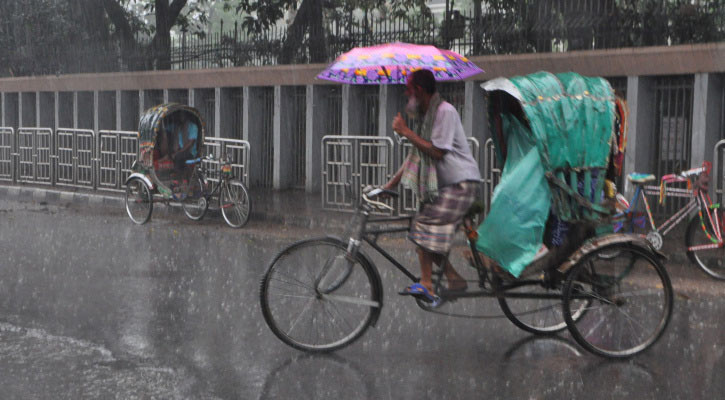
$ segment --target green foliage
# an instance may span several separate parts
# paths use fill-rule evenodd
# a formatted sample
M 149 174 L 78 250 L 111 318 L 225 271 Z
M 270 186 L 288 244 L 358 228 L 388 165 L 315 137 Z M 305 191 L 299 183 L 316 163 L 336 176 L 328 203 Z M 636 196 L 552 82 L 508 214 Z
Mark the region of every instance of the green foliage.
M 688 43 L 699 43 L 716 41 L 722 37 L 724 27 L 718 23 L 716 18 L 722 6 L 719 1 L 710 1 L 698 6 L 692 4 L 688 1 L 683 0 L 679 0 L 670 4 L 670 13 L 673 17 L 670 33 L 673 44 Z
M 236 6 L 236 12 L 246 14 L 243 18 L 242 26 L 250 33 L 260 33 L 271 26 L 284 17 L 285 11 L 289 8 L 296 8 L 297 4 L 297 0 L 240 0 Z

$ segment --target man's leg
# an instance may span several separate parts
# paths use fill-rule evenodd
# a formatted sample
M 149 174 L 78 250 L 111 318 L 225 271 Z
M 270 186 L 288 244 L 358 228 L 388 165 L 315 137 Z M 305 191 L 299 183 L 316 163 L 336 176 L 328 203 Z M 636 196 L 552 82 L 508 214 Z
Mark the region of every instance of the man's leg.
M 421 268 L 421 275 L 420 284 L 427 288 L 432 294 L 432 266 L 433 258 L 434 254 L 429 252 L 425 250 L 421 247 L 417 247 L 417 251 Z
M 444 257 L 438 254 L 429 252 L 418 246 L 417 250 L 421 267 L 421 275 L 420 284 L 422 285 L 432 292 L 433 288 L 432 281 L 432 265 L 434 261 L 438 266 L 443 262 Z M 453 267 L 449 260 L 445 257 L 445 264 L 443 272 L 448 281 L 448 290 L 458 290 L 466 288 L 467 284 L 465 280 Z
M 448 281 L 448 289 L 454 290 L 466 288 L 467 284 L 465 280 L 453 267 L 448 258 L 438 254 L 433 254 L 434 262 L 440 266 L 444 260 L 445 264 L 443 268 L 443 272 L 446 277 Z

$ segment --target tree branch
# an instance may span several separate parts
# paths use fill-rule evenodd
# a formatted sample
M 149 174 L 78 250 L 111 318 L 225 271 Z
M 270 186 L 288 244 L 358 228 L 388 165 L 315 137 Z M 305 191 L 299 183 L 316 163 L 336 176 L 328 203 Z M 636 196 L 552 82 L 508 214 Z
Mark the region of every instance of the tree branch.
M 169 28 L 173 27 L 176 21 L 182 10 L 187 4 L 187 0 L 174 0 L 168 8 L 168 14 L 167 25 Z M 168 0 L 167 3 L 168 5 Z
M 133 30 L 127 17 L 126 12 L 120 4 L 115 0 L 101 0 L 103 8 L 111 21 L 114 24 L 125 40 L 133 41 L 134 37 Z

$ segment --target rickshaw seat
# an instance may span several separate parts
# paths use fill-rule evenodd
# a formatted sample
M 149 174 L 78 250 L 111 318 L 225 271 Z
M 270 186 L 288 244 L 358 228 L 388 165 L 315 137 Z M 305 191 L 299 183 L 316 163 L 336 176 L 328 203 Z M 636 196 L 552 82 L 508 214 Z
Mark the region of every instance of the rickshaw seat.
M 473 203 L 469 208 L 464 216 L 464 219 L 469 218 L 473 219 L 477 217 L 477 216 L 485 211 L 485 207 L 483 202 L 479 200 L 477 200 L 473 202 Z
M 656 180 L 655 176 L 651 174 L 635 173 L 631 173 L 627 175 L 627 179 L 631 182 L 636 184 L 639 183 L 643 184 L 646 183 L 651 182 Z
M 154 169 L 157 170 L 168 170 L 173 169 L 174 166 L 172 161 L 170 160 L 165 160 L 163 161 L 154 161 Z

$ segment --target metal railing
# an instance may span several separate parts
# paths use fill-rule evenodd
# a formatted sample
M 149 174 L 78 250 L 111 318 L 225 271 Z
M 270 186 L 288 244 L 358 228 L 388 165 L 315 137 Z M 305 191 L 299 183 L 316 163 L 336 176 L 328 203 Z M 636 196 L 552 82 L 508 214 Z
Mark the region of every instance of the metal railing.
M 345 211 L 354 211 L 356 199 L 359 198 L 361 189 L 367 185 L 380 186 L 386 183 L 401 166 L 411 145 L 407 140 L 403 139 L 398 143 L 387 137 L 329 135 L 322 138 L 322 209 Z M 416 212 L 418 204 L 412 191 L 401 187 L 396 210 L 400 216 Z M 475 160 L 480 164 L 480 143 L 476 138 L 468 137 L 468 142 Z M 485 192 L 479 196 L 490 199 L 493 186 L 489 185 L 481 189 Z M 482 176 L 486 177 L 491 176 L 492 172 L 484 170 Z
M 392 169 L 394 165 L 394 144 L 392 139 L 387 137 L 327 135 L 322 138 L 322 162 L 321 166 L 322 178 L 322 209 L 327 209 L 348 211 L 353 210 L 363 187 L 367 185 L 377 186 L 385 184 L 391 177 Z
M 483 164 L 481 168 L 482 184 L 482 197 L 481 199 L 484 204 L 484 215 L 487 215 L 490 210 L 490 206 L 494 190 L 500 179 L 501 173 L 501 169 L 497 167 L 496 156 L 496 152 L 493 140 L 489 138 L 486 141 L 482 150 L 483 152 Z
M 96 136 L 94 130 L 58 128 L 55 133 L 55 142 L 56 140 L 54 159 L 55 157 L 55 171 L 53 183 L 56 185 L 63 186 L 93 188 L 95 184 Z
M 40 35 L 28 44 L 23 34 L 16 39 L 10 35 L 4 52 L 0 53 L 0 76 L 19 76 L 163 69 L 197 69 L 330 61 L 351 48 L 399 41 L 411 43 L 431 44 L 456 51 L 467 56 L 497 54 L 535 53 L 718 42 L 725 39 L 725 4 L 722 0 L 677 1 L 669 0 L 630 0 L 626 1 L 578 0 L 552 0 L 548 1 L 509 0 L 492 2 L 478 2 L 478 10 L 457 5 L 440 21 L 413 8 L 403 15 L 396 13 L 366 13 L 364 18 L 326 18 L 321 25 L 308 27 L 310 33 L 298 38 L 284 27 L 273 26 L 252 34 L 236 23 L 201 36 L 183 33 L 174 37 L 169 49 L 157 49 L 141 37 L 130 40 L 88 40 L 76 43 L 62 43 L 62 35 Z M 36 14 L 26 12 L 24 16 L 8 17 L 8 32 L 14 32 L 16 25 L 38 24 Z M 291 48 L 282 45 L 295 39 L 298 44 Z
M 53 134 L 51 128 L 17 128 L 15 139 L 16 147 L 16 151 L 18 155 L 17 170 L 15 181 L 20 182 L 29 182 L 41 184 L 53 184 L 52 174 L 53 152 Z
M 131 171 L 131 167 L 138 154 L 138 133 L 134 131 L 94 130 L 58 128 L 54 131 L 50 128 L 23 128 L 0 127 L 0 181 L 38 184 L 110 191 L 124 191 L 124 184 Z M 217 157 L 230 155 L 234 172 L 245 184 L 249 185 L 250 146 L 248 142 L 243 140 L 216 138 L 206 138 L 204 145 L 206 150 Z M 205 161 L 212 172 L 218 171 L 218 162 Z
M 16 155 L 15 150 L 15 132 L 13 128 L 7 127 L 0 127 L 0 181 L 7 181 L 14 182 L 15 159 Z
M 211 137 L 213 138 L 206 137 L 204 145 L 205 153 L 214 155 L 216 161 L 203 160 L 204 165 L 210 173 L 210 180 L 216 181 L 216 177 L 220 169 L 218 159 L 222 156 L 229 156 L 232 162 L 232 168 L 234 175 L 238 177 L 247 186 L 249 186 L 250 145 L 248 141 L 242 140 L 221 138 Z
M 134 131 L 123 131 L 101 130 L 97 138 L 98 142 L 98 148 L 97 159 L 98 163 L 97 172 L 97 187 L 99 190 L 122 191 L 124 182 L 131 172 L 131 167 L 134 161 L 137 157 L 138 149 L 138 133 Z

